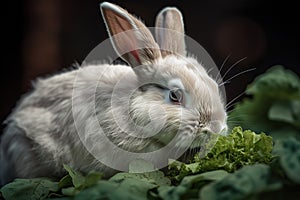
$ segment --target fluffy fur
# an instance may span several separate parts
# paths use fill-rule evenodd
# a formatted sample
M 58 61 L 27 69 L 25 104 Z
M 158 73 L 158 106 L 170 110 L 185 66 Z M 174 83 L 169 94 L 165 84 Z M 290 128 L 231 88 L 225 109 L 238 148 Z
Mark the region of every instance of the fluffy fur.
M 168 137 L 179 131 L 180 136 L 176 144 L 179 148 L 188 137 L 201 135 L 204 130 L 219 133 L 226 128 L 226 114 L 217 83 L 208 75 L 203 67 L 194 58 L 178 56 L 185 52 L 184 43 L 173 45 L 169 44 L 169 53 L 161 54 L 158 49 L 141 49 L 132 56 L 129 51 L 124 57 L 118 50 L 126 47 L 126 40 L 120 44 L 117 40 L 112 40 L 120 56 L 132 66 L 102 64 L 96 65 L 89 65 L 44 79 L 38 79 L 34 85 L 34 89 L 31 93 L 24 96 L 13 112 L 6 121 L 7 126 L 1 141 L 0 160 L 1 164 L 0 173 L 2 185 L 17 177 L 29 178 L 41 176 L 62 176 L 64 172 L 62 165 L 67 164 L 83 172 L 94 170 L 104 171 L 107 176 L 116 172 L 112 169 L 102 164 L 87 151 L 78 135 L 78 131 L 84 134 L 85 141 L 97 144 L 97 148 L 106 156 L 106 145 L 97 132 L 99 123 L 106 136 L 118 146 L 124 149 L 136 152 L 146 152 L 150 149 L 157 149 L 164 145 L 155 137 L 147 138 L 131 136 L 127 133 L 146 136 L 152 131 L 157 131 L 159 137 Z M 175 105 L 167 101 L 168 88 L 175 86 L 184 88 L 186 101 L 184 105 Z M 118 24 L 107 20 L 121 12 L 124 17 L 132 19 L 131 23 L 138 20 L 120 8 L 106 3 L 102 7 L 102 13 L 107 8 L 106 24 L 114 28 Z M 165 9 L 158 17 L 161 21 L 162 16 L 167 12 L 170 19 L 180 19 L 177 17 L 171 18 L 172 12 L 178 17 L 177 9 Z M 148 35 L 148 31 L 144 25 L 137 34 Z M 135 128 L 146 126 L 149 122 L 153 122 L 152 129 L 139 129 Z M 179 27 L 184 25 L 182 21 L 167 20 L 163 23 L 179 23 Z M 148 46 L 153 47 L 160 45 L 155 43 L 153 38 L 148 38 L 147 42 L 153 42 Z M 138 87 L 145 82 L 156 83 Z M 113 93 L 119 98 L 114 99 L 114 105 L 112 105 Z M 77 115 L 78 123 L 74 124 L 74 115 Z M 160 121 L 165 121 L 163 127 L 159 127 Z M 176 27 L 176 24 L 170 24 L 166 27 Z M 158 87 L 154 84 L 165 86 L 165 88 Z M 114 34 L 109 27 L 110 36 Z M 159 34 L 170 34 L 163 31 Z M 128 94 L 132 94 L 128 102 Z M 169 40 L 175 41 L 169 35 Z M 138 27 L 142 24 L 139 20 Z M 164 114 L 160 114 L 163 109 Z

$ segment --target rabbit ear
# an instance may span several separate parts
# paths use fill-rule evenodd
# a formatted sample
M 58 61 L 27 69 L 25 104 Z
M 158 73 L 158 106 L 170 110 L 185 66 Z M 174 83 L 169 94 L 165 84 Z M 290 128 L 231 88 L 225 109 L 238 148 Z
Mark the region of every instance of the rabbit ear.
M 139 66 L 140 65 L 152 63 L 156 59 L 161 57 L 161 55 L 158 44 L 155 41 L 152 35 L 145 25 L 140 21 L 134 17 L 125 10 L 120 7 L 110 3 L 104 1 L 100 6 L 103 18 L 109 34 L 113 45 L 115 49 L 119 56 L 127 62 L 133 67 Z
M 165 56 L 169 54 L 178 54 L 183 56 L 187 55 L 186 54 L 184 35 L 184 27 L 182 15 L 180 11 L 177 8 L 173 7 L 168 7 L 164 9 L 157 15 L 156 21 L 155 30 L 156 39 L 162 50 L 162 55 Z

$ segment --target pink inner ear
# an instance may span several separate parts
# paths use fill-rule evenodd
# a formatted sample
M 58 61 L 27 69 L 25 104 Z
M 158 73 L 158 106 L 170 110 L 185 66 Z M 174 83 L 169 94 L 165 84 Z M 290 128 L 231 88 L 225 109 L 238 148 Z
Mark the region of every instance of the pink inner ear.
M 134 51 L 130 51 L 130 52 L 136 60 L 138 62 L 136 63 L 141 63 L 137 50 L 132 50 Z

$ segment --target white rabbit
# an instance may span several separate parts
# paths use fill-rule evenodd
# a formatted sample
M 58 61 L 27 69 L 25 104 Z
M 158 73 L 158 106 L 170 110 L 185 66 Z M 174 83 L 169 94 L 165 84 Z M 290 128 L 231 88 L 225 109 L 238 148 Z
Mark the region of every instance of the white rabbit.
M 5 184 L 17 177 L 28 178 L 44 176 L 60 177 L 64 174 L 63 164 L 67 164 L 80 171 L 100 170 L 107 174 L 114 174 L 114 170 L 103 164 L 87 150 L 78 133 L 79 130 L 86 140 L 94 142 L 102 153 L 103 157 L 107 156 L 107 145 L 98 138 L 97 127 L 100 124 L 104 133 L 117 147 L 136 152 L 145 152 L 149 149 L 163 146 L 158 140 L 178 132 L 179 136 L 175 144 L 182 145 L 189 137 L 196 137 L 206 131 L 222 134 L 226 133 L 227 127 L 226 122 L 227 116 L 217 83 L 207 73 L 203 66 L 193 58 L 186 55 L 183 21 L 179 9 L 167 7 L 158 14 L 156 21 L 156 37 L 157 43 L 150 32 L 143 23 L 118 6 L 106 2 L 101 4 L 101 9 L 104 20 L 113 45 L 119 56 L 131 66 L 103 64 L 95 65 L 88 65 L 44 79 L 38 79 L 34 85 L 34 90 L 23 98 L 13 112 L 6 121 L 7 126 L 1 140 L 0 158 L 1 163 L 0 168 L 1 184 Z M 135 129 L 134 136 L 127 133 L 132 132 L 132 123 L 136 123 L 142 126 L 154 121 L 150 130 L 159 132 L 156 137 L 135 137 L 146 133 L 150 129 Z M 117 85 L 120 92 L 117 99 L 112 99 Z M 97 120 L 97 125 L 93 118 L 94 108 Z M 74 88 L 78 93 L 82 97 L 74 96 Z M 165 122 L 158 130 L 159 122 Z M 76 125 L 74 121 L 75 113 L 77 117 Z M 92 87 L 96 82 L 98 87 Z M 112 100 L 116 101 L 113 106 Z M 122 79 L 122 84 L 118 84 Z

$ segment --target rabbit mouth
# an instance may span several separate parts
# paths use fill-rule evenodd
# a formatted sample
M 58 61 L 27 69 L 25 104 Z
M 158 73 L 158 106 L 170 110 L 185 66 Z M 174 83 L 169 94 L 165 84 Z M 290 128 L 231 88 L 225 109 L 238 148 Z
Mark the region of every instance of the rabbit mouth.
M 201 154 L 202 155 L 203 153 L 201 152 L 205 151 L 205 148 L 200 146 L 196 147 L 192 147 L 186 150 L 186 152 L 180 156 L 177 160 L 184 163 L 191 163 L 194 159 L 195 156 L 197 155 L 197 156 Z
M 201 131 L 195 138 L 194 140 L 184 155 L 187 160 L 185 161 L 187 161 L 194 158 L 193 157 L 197 155 L 199 157 L 205 157 L 211 150 L 217 141 L 220 134 L 214 133 L 210 131 Z
M 200 158 L 204 158 L 210 151 L 211 150 L 213 145 L 202 145 L 204 146 L 191 147 L 186 150 L 186 152 L 179 157 L 178 160 L 185 163 L 189 163 L 193 161 L 194 160 L 196 156 Z

